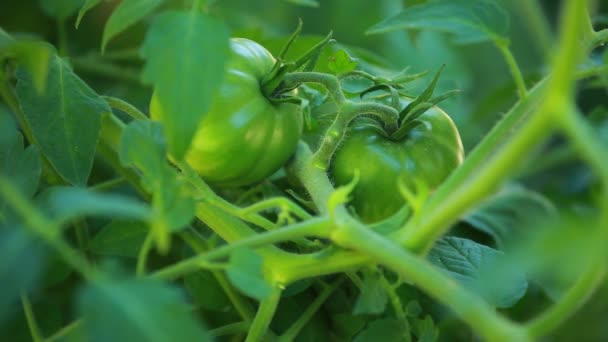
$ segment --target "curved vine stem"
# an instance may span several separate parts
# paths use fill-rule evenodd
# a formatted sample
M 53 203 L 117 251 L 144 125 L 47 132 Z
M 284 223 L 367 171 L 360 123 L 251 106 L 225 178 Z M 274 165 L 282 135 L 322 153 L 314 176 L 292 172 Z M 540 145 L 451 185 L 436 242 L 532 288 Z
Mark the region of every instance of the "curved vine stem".
M 301 84 L 306 83 L 316 83 L 321 84 L 326 87 L 332 100 L 337 104 L 338 111 L 334 120 L 327 130 L 323 137 L 318 150 L 315 154 L 314 165 L 323 170 L 327 170 L 331 159 L 334 153 L 346 134 L 347 127 L 352 120 L 358 116 L 366 114 L 372 115 L 378 117 L 384 124 L 386 129 L 389 134 L 396 130 L 398 125 L 399 114 L 396 109 L 385 105 L 372 102 L 355 102 L 347 99 L 342 91 L 338 77 L 331 75 L 313 72 L 294 72 L 286 75 L 283 81 L 283 85 L 288 88 L 295 88 Z
M 272 291 L 269 297 L 261 301 L 255 317 L 249 329 L 249 332 L 246 339 L 246 342 L 255 342 L 264 340 L 270 324 L 274 315 L 279 302 L 282 291 L 278 286 L 275 286 Z

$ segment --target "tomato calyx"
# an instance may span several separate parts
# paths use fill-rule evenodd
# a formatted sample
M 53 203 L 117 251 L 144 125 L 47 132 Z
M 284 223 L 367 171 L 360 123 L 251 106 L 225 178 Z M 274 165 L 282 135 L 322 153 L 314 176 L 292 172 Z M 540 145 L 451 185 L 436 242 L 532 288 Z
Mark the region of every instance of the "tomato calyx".
M 432 97 L 439 79 L 446 65 L 442 65 L 435 75 L 431 82 L 422 93 L 401 110 L 399 112 L 398 128 L 390 127 L 384 127 L 384 135 L 389 139 L 393 141 L 400 141 L 404 139 L 412 128 L 419 123 L 414 121 L 431 108 L 450 97 L 461 92 L 459 89 L 451 90 L 434 97 Z M 396 82 L 408 82 L 423 76 L 428 72 L 411 75 L 406 75 L 404 70 L 401 75 L 387 80 L 389 82 L 381 82 L 385 79 L 375 79 L 377 83 L 361 92 L 358 97 L 362 98 L 367 94 L 379 91 L 387 91 L 390 98 L 390 106 L 399 110 L 400 100 L 400 96 L 407 96 L 397 90 L 402 88 L 402 84 Z
M 267 98 L 278 98 L 283 94 L 292 90 L 296 87 L 286 87 L 283 81 L 284 76 L 289 73 L 297 71 L 312 71 L 314 68 L 324 47 L 329 43 L 333 41 L 332 38 L 333 33 L 332 31 L 322 40 L 293 62 L 286 62 L 286 55 L 289 49 L 300 33 L 302 28 L 302 22 L 300 18 L 297 27 L 281 50 L 272 69 L 262 80 L 260 85 L 263 93 Z

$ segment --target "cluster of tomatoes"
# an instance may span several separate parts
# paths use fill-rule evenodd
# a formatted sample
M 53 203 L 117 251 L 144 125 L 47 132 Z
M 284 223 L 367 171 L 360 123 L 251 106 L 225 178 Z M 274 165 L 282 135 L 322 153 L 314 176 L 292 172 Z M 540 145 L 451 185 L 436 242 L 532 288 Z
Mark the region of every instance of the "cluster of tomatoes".
M 208 183 L 218 187 L 234 187 L 251 185 L 266 179 L 286 164 L 293 155 L 305 129 L 300 106 L 292 103 L 274 101 L 262 92 L 261 82 L 272 70 L 276 62 L 272 54 L 259 44 L 248 39 L 232 38 L 231 43 L 231 56 L 227 63 L 224 79 L 209 111 L 202 120 L 185 159 Z M 398 139 L 387 133 L 381 122 L 369 117 L 360 117 L 351 122 L 345 137 L 334 154 L 328 171 L 330 179 L 337 185 L 349 184 L 357 171 L 360 178 L 354 190 L 352 203 L 357 215 L 365 222 L 374 222 L 387 218 L 399 210 L 405 202 L 398 185 L 412 186 L 423 184 L 431 190 L 437 186 L 463 161 L 463 148 L 457 129 L 448 114 L 434 106 L 407 123 Z M 157 98 L 153 96 L 150 109 L 152 119 L 162 121 L 166 115 Z M 403 110 L 412 100 L 401 96 L 397 111 Z M 324 139 L 324 132 L 318 132 L 318 140 Z

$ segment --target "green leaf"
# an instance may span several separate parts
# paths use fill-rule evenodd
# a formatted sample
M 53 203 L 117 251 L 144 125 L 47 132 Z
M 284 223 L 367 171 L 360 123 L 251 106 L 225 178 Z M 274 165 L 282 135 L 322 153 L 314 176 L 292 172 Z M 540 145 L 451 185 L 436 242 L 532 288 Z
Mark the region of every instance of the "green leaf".
M 146 36 L 141 52 L 146 61 L 142 76 L 143 81 L 154 86 L 161 106 L 169 119 L 164 121 L 164 128 L 171 155 L 178 159 L 182 159 L 188 148 L 201 120 L 210 107 L 213 98 L 223 78 L 225 61 L 229 58 L 229 48 L 228 31 L 223 23 L 202 13 L 192 12 L 168 11 L 155 18 Z
M 155 180 L 161 178 L 164 169 L 166 165 L 166 143 L 163 135 L 161 126 L 158 122 L 146 121 L 141 120 L 132 122 L 124 129 L 120 144 L 119 155 L 121 163 L 125 166 L 133 166 L 141 170 L 144 176 L 143 182 L 145 187 L 151 189 Z
M 0 64 L 4 64 L 5 60 L 9 59 L 13 59 L 17 61 L 19 65 L 23 67 L 30 72 L 34 80 L 34 84 L 38 93 L 42 93 L 45 87 L 50 59 L 54 52 L 53 46 L 45 42 L 29 39 L 14 39 L 0 28 Z M 3 71 L 0 71 L 1 76 Z
M 515 236 L 528 228 L 536 221 L 549 219 L 556 214 L 556 209 L 547 199 L 540 194 L 526 189 L 522 186 L 512 184 L 502 188 L 499 192 L 487 200 L 472 212 L 467 215 L 463 220 L 479 230 L 492 236 L 499 246 L 503 246 L 506 240 L 514 238 Z
M 445 1 L 439 0 L 406 8 L 401 12 L 371 27 L 366 34 L 376 34 L 405 29 L 422 30 L 432 30 L 445 32 L 451 34 L 456 43 L 465 44 L 474 43 L 492 40 L 506 39 L 509 26 L 509 18 L 506 12 L 500 5 L 493 1 L 481 0 L 459 0 Z
M 423 319 L 418 319 L 414 320 L 412 325 L 412 329 L 417 338 L 417 342 L 434 342 L 438 340 L 439 336 L 439 328 L 434 324 L 432 317 L 428 315 Z
M 175 169 L 169 166 L 165 156 L 166 150 L 161 128 L 158 122 L 146 121 L 133 121 L 125 128 L 121 140 L 119 153 L 122 164 L 126 166 L 134 166 L 142 171 L 141 183 L 153 195 L 152 204 L 154 212 L 154 219 L 149 221 L 158 246 L 161 251 L 168 251 L 169 245 L 169 232 L 176 231 L 184 228 L 193 219 L 195 211 L 195 204 L 190 192 L 190 188 L 178 175 Z
M 82 5 L 84 0 L 38 0 L 43 10 L 49 15 L 60 20 L 64 20 L 68 17 L 75 13 Z
M 351 57 L 346 50 L 342 49 L 335 53 L 331 56 L 328 62 L 328 67 L 331 72 L 337 75 L 349 72 L 355 70 L 358 63 L 357 60 Z
M 258 254 L 252 250 L 244 248 L 235 251 L 231 254 L 230 261 L 226 271 L 229 279 L 235 287 L 247 295 L 258 300 L 262 300 L 268 297 L 273 290 L 263 277 L 263 258 Z
M 78 312 L 83 316 L 86 335 L 89 341 L 102 341 L 159 342 L 172 341 L 176 342 L 185 341 L 211 341 L 211 339 L 191 313 L 190 307 L 185 301 L 182 294 L 175 288 L 159 282 L 150 280 L 120 280 L 113 279 L 89 285 L 82 290 L 78 298 Z
M 92 253 L 111 256 L 132 257 L 137 257 L 140 249 L 148 233 L 149 229 L 147 225 L 139 221 L 127 220 L 113 220 L 98 232 L 89 243 L 88 248 Z
M 509 242 L 507 247 L 511 258 L 502 261 L 497 267 L 504 273 L 508 273 L 515 269 L 525 271 L 529 278 L 543 288 L 550 298 L 557 301 L 569 290 L 574 282 L 580 279 L 582 273 L 591 266 L 597 267 L 599 260 L 603 260 L 606 266 L 605 218 L 604 214 L 596 214 L 588 214 L 583 217 L 576 217 L 565 215 L 538 223 L 534 230 Z
M 353 341 L 356 342 L 366 342 L 389 341 L 400 341 L 404 340 L 404 335 L 410 333 L 405 329 L 405 325 L 400 320 L 389 318 L 387 319 L 381 319 L 373 321 L 367 325 L 367 327 L 358 334 Z
M 114 10 L 107 22 L 104 29 L 102 39 L 101 48 L 102 54 L 104 51 L 108 41 L 114 37 L 150 14 L 160 5 L 165 1 L 163 0 L 127 0 L 121 2 Z
M 470 240 L 456 237 L 445 237 L 437 241 L 429 253 L 428 258 L 434 264 L 447 271 L 450 276 L 467 288 L 479 293 L 490 303 L 499 308 L 504 308 L 512 306 L 523 297 L 527 290 L 528 283 L 524 274 L 518 270 L 508 273 L 501 274 L 501 281 L 487 281 L 497 272 L 493 273 L 492 269 L 498 265 L 504 257 L 504 253 L 483 245 L 478 244 Z
M 87 189 L 74 187 L 54 187 L 49 189 L 41 196 L 44 200 L 45 207 L 56 220 L 60 222 L 68 222 L 78 217 L 91 216 L 98 216 L 116 218 L 126 218 L 143 220 L 150 219 L 152 213 L 147 204 L 126 196 L 117 194 L 97 193 Z
M 36 146 L 30 146 L 24 149 L 23 142 L 23 137 L 9 121 L 8 114 L 2 114 L 2 126 L 7 127 L 0 130 L 0 134 L 2 134 L 2 140 L 0 140 L 0 174 L 10 181 L 25 197 L 30 198 L 34 195 L 39 183 L 41 172 L 41 162 L 39 150 Z M 0 222 L 3 217 L 8 217 L 8 211 L 5 207 L 4 199 L 0 198 Z
M 187 275 L 184 279 L 185 286 L 192 298 L 194 303 L 207 310 L 224 312 L 229 310 L 233 307 L 225 292 L 211 272 L 201 271 Z
M 21 68 L 17 73 L 18 80 L 16 90 L 17 95 L 26 119 L 32 131 L 36 143 L 52 165 L 62 177 L 72 184 L 82 186 L 86 185 L 92 167 L 101 126 L 101 113 L 110 112 L 109 106 L 77 76 L 72 71 L 62 59 L 56 56 L 51 59 L 46 88 L 42 95 L 35 93 L 33 76 Z
M 353 310 L 353 314 L 382 314 L 385 310 L 388 299 L 387 293 L 382 285 L 382 274 L 377 271 L 373 272 L 366 272 L 360 294 Z
M 33 288 L 39 278 L 42 268 L 44 260 L 44 251 L 43 247 L 34 241 L 18 226 L 14 227 L 0 227 L 0 278 L 3 284 L 0 294 L 0 323 L 12 311 L 12 307 L 18 302 L 21 291 L 27 291 Z
M 78 28 L 82 19 L 87 12 L 94 7 L 99 4 L 103 0 L 85 0 L 84 4 L 83 4 L 78 13 L 78 16 L 75 25 L 76 28 Z
M 305 7 L 310 7 L 315 8 L 319 7 L 319 2 L 316 0 L 285 0 L 288 2 L 297 5 Z

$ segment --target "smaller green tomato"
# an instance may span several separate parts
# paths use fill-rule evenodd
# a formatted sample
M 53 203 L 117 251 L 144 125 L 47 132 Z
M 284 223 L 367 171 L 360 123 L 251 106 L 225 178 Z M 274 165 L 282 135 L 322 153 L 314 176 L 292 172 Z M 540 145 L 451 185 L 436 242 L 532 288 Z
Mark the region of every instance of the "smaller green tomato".
M 227 63 L 224 79 L 210 109 L 201 121 L 185 159 L 205 180 L 214 185 L 228 187 L 250 185 L 269 177 L 281 167 L 295 151 L 302 129 L 302 116 L 297 105 L 289 103 L 274 104 L 262 93 L 260 82 L 271 70 L 275 63 L 274 57 L 263 47 L 257 43 L 247 39 L 233 38 L 230 43 L 232 55 Z M 150 107 L 151 119 L 162 121 L 166 115 L 157 97 L 153 95 Z
M 449 174 L 462 163 L 464 155 L 462 143 L 458 132 L 453 122 L 447 114 L 437 107 L 433 107 L 408 124 L 409 129 L 405 137 L 397 141 L 391 139 L 377 121 L 369 118 L 358 118 L 351 125 L 345 139 L 337 150 L 331 165 L 331 173 L 336 184 L 343 185 L 351 181 L 355 173 L 359 169 L 360 179 L 354 190 L 352 204 L 362 221 L 369 223 L 385 219 L 396 213 L 406 202 L 399 191 L 398 182 L 401 178 L 409 188 L 415 186 L 416 182 L 423 182 L 431 191 L 442 183 Z M 411 100 L 401 100 L 402 110 Z

